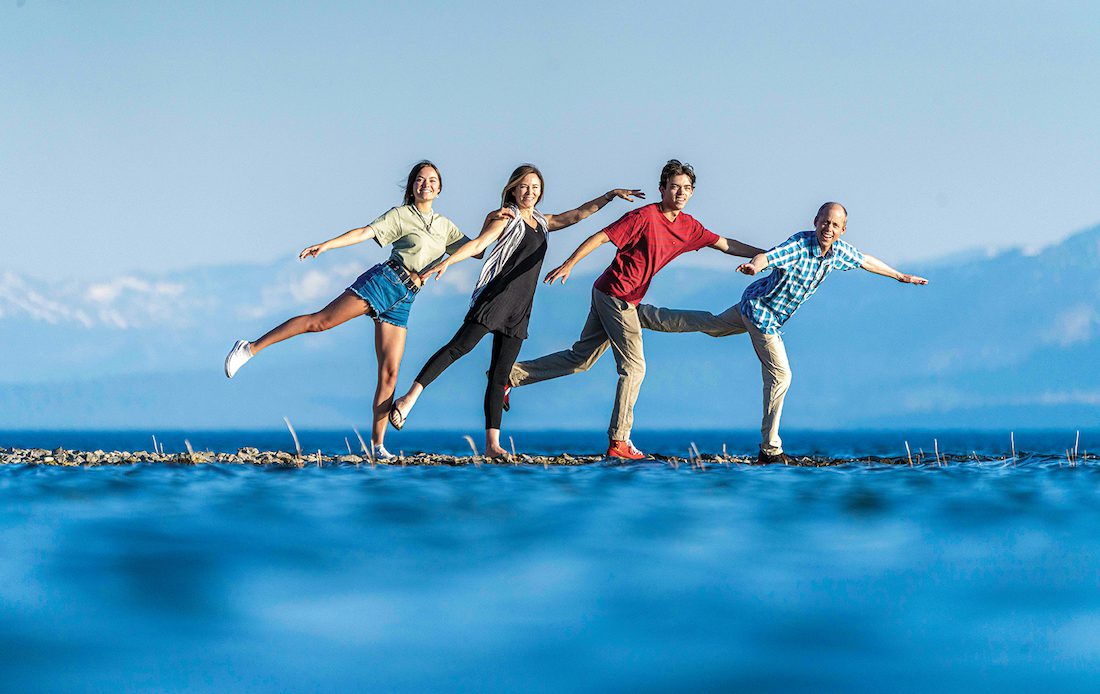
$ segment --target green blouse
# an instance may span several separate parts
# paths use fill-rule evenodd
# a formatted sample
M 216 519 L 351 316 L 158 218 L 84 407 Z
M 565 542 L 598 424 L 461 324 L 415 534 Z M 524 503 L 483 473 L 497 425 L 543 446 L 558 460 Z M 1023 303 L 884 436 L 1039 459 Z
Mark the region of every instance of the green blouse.
M 469 240 L 452 221 L 438 213 L 422 214 L 412 204 L 392 208 L 368 225 L 375 231 L 375 239 L 380 246 L 384 247 L 392 244 L 393 249 L 390 257 L 412 272 L 419 272 L 431 266 L 445 255 L 452 253 Z

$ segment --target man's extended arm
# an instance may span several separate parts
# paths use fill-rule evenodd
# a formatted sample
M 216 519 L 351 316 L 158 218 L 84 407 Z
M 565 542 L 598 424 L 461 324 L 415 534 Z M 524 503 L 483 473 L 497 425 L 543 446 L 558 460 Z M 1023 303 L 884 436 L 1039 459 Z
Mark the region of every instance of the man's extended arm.
M 574 265 L 595 250 L 601 245 L 610 241 L 609 237 L 603 230 L 594 234 L 584 241 L 563 264 L 546 275 L 544 282 L 551 284 L 556 280 L 560 278 L 563 285 L 574 267 Z
M 759 254 L 765 253 L 765 250 L 757 247 L 746 244 L 731 238 L 719 237 L 719 240 L 709 246 L 730 255 L 748 258 L 751 258 Z
M 768 267 L 766 252 L 763 251 L 753 256 L 750 262 L 738 266 L 737 271 L 751 276 L 761 272 Z
M 924 285 L 928 284 L 928 280 L 918 276 L 902 273 L 894 269 L 882 261 L 871 255 L 864 253 L 861 268 L 873 273 L 894 279 L 900 282 L 918 285 Z

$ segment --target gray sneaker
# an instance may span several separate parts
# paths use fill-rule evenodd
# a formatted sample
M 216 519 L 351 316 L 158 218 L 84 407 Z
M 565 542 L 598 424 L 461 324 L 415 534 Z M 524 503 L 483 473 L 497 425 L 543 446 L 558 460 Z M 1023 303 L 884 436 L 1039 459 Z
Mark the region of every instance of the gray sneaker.
M 224 365 L 225 375 L 231 379 L 235 374 L 253 355 L 250 348 L 250 343 L 246 340 L 238 340 L 230 351 L 225 360 Z

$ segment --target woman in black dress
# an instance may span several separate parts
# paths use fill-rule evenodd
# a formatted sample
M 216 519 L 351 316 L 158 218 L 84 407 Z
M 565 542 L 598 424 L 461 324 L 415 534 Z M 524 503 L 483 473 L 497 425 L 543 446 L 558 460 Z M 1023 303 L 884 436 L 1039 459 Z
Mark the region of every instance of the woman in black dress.
M 492 242 L 496 245 L 485 262 L 464 322 L 452 339 L 430 358 L 407 393 L 394 401 L 389 420 L 396 429 L 401 429 L 422 391 L 450 365 L 473 349 L 486 334 L 493 333 L 492 354 L 484 403 L 486 427 L 485 455 L 495 458 L 508 455 L 500 444 L 500 427 L 507 379 L 527 332 L 534 294 L 547 248 L 548 233 L 579 223 L 617 197 L 630 201 L 645 197 L 641 191 L 632 189 L 614 189 L 572 210 L 560 214 L 544 215 L 535 209 L 543 194 L 543 176 L 535 166 L 525 163 L 513 172 L 502 192 L 502 207 L 510 211 L 510 218 L 488 220 L 477 238 L 465 244 L 444 260 L 420 273 L 422 282 L 432 276 L 441 277 L 449 266 L 484 251 Z

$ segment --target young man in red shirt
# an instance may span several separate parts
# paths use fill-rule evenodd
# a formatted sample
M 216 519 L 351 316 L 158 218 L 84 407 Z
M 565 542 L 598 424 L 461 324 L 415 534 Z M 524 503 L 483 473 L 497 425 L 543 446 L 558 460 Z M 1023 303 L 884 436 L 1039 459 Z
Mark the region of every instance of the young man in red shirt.
M 759 248 L 716 235 L 683 211 L 694 190 L 696 176 L 691 166 L 671 159 L 662 170 L 659 183 L 661 202 L 631 210 L 617 221 L 584 241 L 565 262 L 546 276 L 545 282 L 552 284 L 558 278 L 564 283 L 577 263 L 604 243 L 611 242 L 618 248 L 614 260 L 593 285 L 591 309 L 580 336 L 570 349 L 515 364 L 510 374 L 509 385 L 515 387 L 588 370 L 610 345 L 616 361 L 619 376 L 614 407 L 608 432 L 610 443 L 606 456 L 640 460 L 646 456 L 630 442 L 634 407 L 645 372 L 642 333 L 637 308 L 657 272 L 682 253 L 710 247 L 731 255 L 751 258 L 765 251 Z

